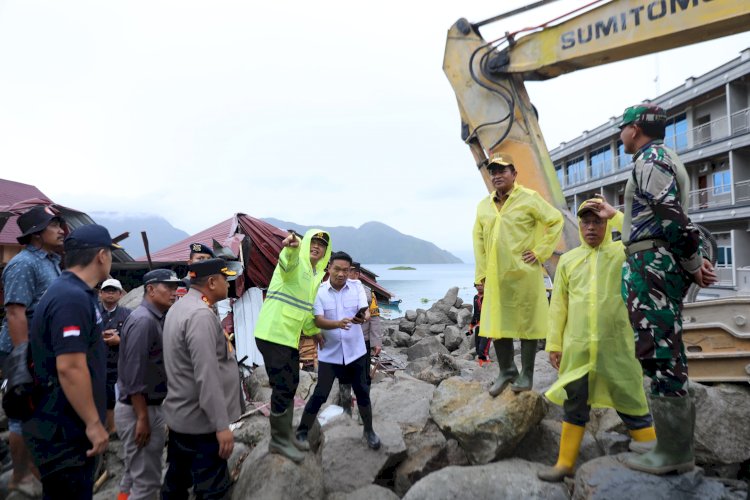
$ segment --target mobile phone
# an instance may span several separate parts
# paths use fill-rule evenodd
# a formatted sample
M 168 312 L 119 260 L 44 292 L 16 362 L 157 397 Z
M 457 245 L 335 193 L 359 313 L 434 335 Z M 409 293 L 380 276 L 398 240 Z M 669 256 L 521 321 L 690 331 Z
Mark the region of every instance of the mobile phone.
M 364 306 L 358 310 L 355 316 L 356 317 L 360 318 L 364 318 L 365 313 L 369 306 Z

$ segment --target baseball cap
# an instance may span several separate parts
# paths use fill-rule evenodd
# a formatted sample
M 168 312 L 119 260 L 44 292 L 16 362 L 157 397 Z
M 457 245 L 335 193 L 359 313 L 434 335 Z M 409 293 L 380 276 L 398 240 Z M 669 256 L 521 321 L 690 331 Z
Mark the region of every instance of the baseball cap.
M 223 274 L 230 281 L 236 279 L 238 272 L 230 268 L 236 268 L 236 265 L 232 265 L 223 259 L 219 258 L 213 258 L 194 263 L 189 266 L 189 274 L 190 278 L 197 278 L 219 274 Z
M 577 212 L 577 216 L 580 217 L 584 215 L 585 213 L 590 212 L 596 214 L 598 217 L 598 213 L 590 206 L 589 202 L 593 200 L 601 200 L 602 198 L 594 196 L 595 197 L 590 198 L 586 200 L 580 204 Z
M 515 168 L 512 156 L 507 153 L 499 153 L 492 156 L 489 161 L 487 165 L 487 169 L 489 170 L 493 168 L 510 167 Z
M 210 246 L 199 243 L 191 243 L 189 247 L 191 256 L 196 253 L 209 254 L 212 258 L 215 257 L 214 253 Z
M 158 269 L 147 272 L 144 276 L 142 281 L 144 285 L 155 283 L 176 283 L 179 285 L 184 285 L 184 281 L 178 278 L 175 272 L 168 269 Z
M 352 262 L 351 266 L 350 267 L 351 270 L 360 271 L 361 269 L 361 264 L 358 262 Z
M 644 103 L 626 108 L 623 114 L 623 118 L 619 128 L 621 128 L 633 123 L 637 124 L 650 123 L 662 123 L 666 122 L 666 113 L 663 108 L 653 104 Z
M 63 222 L 62 217 L 53 211 L 49 206 L 37 205 L 20 215 L 17 219 L 17 224 L 21 232 L 17 239 L 20 244 L 26 244 L 30 235 L 43 231 L 55 218 Z
M 315 233 L 311 236 L 311 240 L 315 240 L 316 239 L 322 241 L 327 246 L 329 243 L 330 239 L 328 234 L 322 231 Z
M 97 224 L 88 224 L 83 226 L 79 227 L 74 230 L 65 238 L 64 245 L 64 250 L 75 250 L 95 248 L 102 248 L 106 247 L 112 249 L 121 249 L 122 247 L 112 242 L 111 236 L 106 228 Z
M 124 290 L 119 280 L 110 278 L 110 279 L 105 280 L 101 285 L 100 289 L 104 289 L 110 287 L 115 288 L 121 291 L 125 291 Z

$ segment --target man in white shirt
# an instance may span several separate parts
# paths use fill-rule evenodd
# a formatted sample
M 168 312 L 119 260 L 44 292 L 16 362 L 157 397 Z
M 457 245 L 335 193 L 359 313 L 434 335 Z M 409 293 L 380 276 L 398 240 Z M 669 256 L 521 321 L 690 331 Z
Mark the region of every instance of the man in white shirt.
M 351 257 L 343 252 L 337 252 L 331 255 L 329 269 L 330 280 L 321 284 L 314 305 L 315 324 L 322 330 L 318 338 L 318 381 L 313 394 L 306 406 L 296 434 L 298 440 L 305 441 L 320 408 L 329 396 L 334 379 L 338 379 L 340 384 L 351 384 L 357 398 L 357 402 L 364 427 L 364 436 L 370 449 L 380 448 L 380 440 L 372 427 L 372 412 L 366 375 L 366 348 L 361 326 L 369 317 L 368 302 L 362 287 L 347 280 L 352 261 Z

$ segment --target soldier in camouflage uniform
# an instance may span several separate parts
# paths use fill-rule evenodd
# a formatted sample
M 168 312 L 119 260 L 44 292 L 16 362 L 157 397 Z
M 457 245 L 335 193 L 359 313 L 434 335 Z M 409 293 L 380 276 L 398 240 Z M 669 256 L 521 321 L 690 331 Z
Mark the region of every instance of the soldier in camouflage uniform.
M 627 108 L 623 116 L 620 136 L 626 153 L 633 154 L 633 169 L 625 190 L 625 216 L 622 239 L 625 244 L 627 257 L 623 267 L 622 295 L 626 303 L 635 336 L 636 353 L 645 375 L 651 379 L 651 407 L 656 427 L 657 443 L 652 451 L 628 461 L 630 468 L 656 474 L 690 471 L 694 466 L 693 448 L 694 408 L 687 391 L 687 362 L 682 336 L 682 302 L 689 285 L 694 282 L 701 286 L 708 286 L 716 280 L 711 263 L 702 257 L 699 232 L 686 215 L 689 189 L 689 177 L 678 156 L 663 144 L 666 121 L 665 110 L 650 103 Z

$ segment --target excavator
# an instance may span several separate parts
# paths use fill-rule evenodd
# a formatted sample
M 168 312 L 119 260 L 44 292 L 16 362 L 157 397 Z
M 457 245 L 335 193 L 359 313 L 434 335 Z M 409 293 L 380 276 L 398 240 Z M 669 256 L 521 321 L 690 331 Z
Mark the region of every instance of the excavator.
M 538 25 L 507 33 L 498 39 L 486 41 L 479 32 L 482 27 L 551 3 L 556 0 L 541 0 L 474 24 L 461 18 L 448 30 L 443 69 L 454 90 L 460 114 L 462 139 L 468 146 L 489 192 L 493 190 L 485 165 L 492 154 L 502 151 L 510 154 L 522 168 L 518 170 L 518 182 L 535 190 L 565 215 L 565 230 L 555 254 L 544 266 L 552 278 L 560 254 L 579 245 L 577 222 L 568 208 L 538 122 L 537 111 L 530 101 L 524 82 L 550 79 L 566 73 L 687 45 L 750 30 L 750 0 L 595 0 L 567 14 Z M 739 297 L 697 300 L 698 288 L 693 284 L 687 295 L 683 313 L 684 338 L 690 369 L 690 379 L 701 382 L 750 382 L 750 297 Z M 701 230 L 709 258 L 716 248 L 707 230 Z

